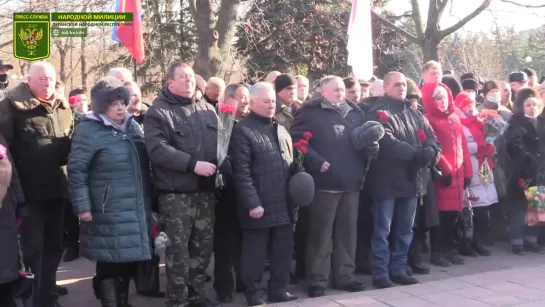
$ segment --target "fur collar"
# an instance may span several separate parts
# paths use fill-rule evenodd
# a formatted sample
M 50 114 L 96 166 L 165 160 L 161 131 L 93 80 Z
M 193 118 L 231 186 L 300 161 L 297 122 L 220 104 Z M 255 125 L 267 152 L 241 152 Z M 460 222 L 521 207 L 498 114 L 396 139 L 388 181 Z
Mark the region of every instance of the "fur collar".
M 6 93 L 6 97 L 11 103 L 15 108 L 21 111 L 29 111 L 34 109 L 42 105 L 43 103 L 33 96 L 27 83 L 22 82 L 17 86 Z M 61 95 L 54 93 L 55 101 L 53 109 L 59 107 L 63 109 L 69 109 L 70 106 L 67 100 Z

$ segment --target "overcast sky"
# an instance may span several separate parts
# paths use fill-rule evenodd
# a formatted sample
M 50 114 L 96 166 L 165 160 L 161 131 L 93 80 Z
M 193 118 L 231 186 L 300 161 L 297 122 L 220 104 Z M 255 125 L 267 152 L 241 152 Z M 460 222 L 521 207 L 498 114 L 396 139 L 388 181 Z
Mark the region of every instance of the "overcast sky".
M 505 3 L 500 0 L 492 0 L 490 7 L 466 25 L 464 29 L 476 32 L 480 30 L 487 32 L 491 30 L 496 19 L 498 24 L 509 27 L 514 26 L 516 31 L 525 30 L 545 25 L 545 8 L 533 9 L 522 8 L 512 4 Z M 441 27 L 444 28 L 454 24 L 462 18 L 469 14 L 481 4 L 483 0 L 451 0 L 446 9 L 442 20 Z M 410 0 L 391 0 L 386 8 L 400 14 L 411 9 Z M 424 21 L 426 20 L 429 0 L 419 0 Z M 519 3 L 532 5 L 545 4 L 545 0 L 512 0 Z

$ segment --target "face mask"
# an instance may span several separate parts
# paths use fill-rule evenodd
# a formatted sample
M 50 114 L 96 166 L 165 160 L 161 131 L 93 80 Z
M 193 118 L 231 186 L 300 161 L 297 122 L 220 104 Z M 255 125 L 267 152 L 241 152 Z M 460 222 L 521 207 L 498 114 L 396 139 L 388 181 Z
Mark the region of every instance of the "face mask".
M 498 96 L 493 96 L 491 97 L 486 97 L 487 101 L 491 102 L 492 103 L 498 104 L 499 103 L 499 99 Z
M 0 74 L 0 82 L 6 82 L 8 78 L 8 75 L 6 74 Z

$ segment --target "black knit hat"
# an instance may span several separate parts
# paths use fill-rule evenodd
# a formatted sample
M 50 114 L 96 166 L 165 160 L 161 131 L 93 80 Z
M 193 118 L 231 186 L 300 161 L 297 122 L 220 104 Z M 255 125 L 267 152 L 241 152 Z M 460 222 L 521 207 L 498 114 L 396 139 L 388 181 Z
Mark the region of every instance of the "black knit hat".
M 463 90 L 473 89 L 476 92 L 478 92 L 479 88 L 479 82 L 475 79 L 469 78 L 471 79 L 465 79 L 461 81 Z
M 485 82 L 482 89 L 483 96 L 486 97 L 486 96 L 490 90 L 497 89 L 499 89 L 499 87 L 498 83 L 492 80 L 488 80 L 490 81 Z
M 130 101 L 131 95 L 130 91 L 125 87 L 121 81 L 116 78 L 112 77 L 107 77 L 98 81 L 96 85 L 92 88 L 90 93 L 91 97 L 91 108 L 94 114 L 103 114 L 111 104 L 115 101 L 119 100 L 123 100 L 126 106 Z
M 294 76 L 291 74 L 281 74 L 274 80 L 275 89 L 277 93 L 281 91 L 287 87 L 293 85 L 297 85 L 298 83 Z

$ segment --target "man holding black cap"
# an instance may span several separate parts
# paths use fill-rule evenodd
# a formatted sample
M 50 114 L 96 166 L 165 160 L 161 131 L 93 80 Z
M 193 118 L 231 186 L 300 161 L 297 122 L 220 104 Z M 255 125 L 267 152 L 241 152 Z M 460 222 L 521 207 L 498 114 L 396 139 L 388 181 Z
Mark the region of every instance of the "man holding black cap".
M 297 98 L 298 83 L 295 77 L 290 74 L 282 74 L 275 78 L 274 85 L 277 97 L 275 120 L 289 131 L 290 127 L 294 120 L 295 113 L 300 109 L 301 105 Z
M 1 100 L 5 97 L 5 93 L 9 84 L 8 71 L 13 69 L 14 67 L 10 64 L 6 63 L 5 61 L 0 59 L 0 100 Z
M 512 72 L 509 76 L 509 82 L 511 86 L 512 96 L 512 101 L 515 101 L 516 94 L 519 90 L 523 88 L 528 87 L 528 76 L 525 72 L 521 71 L 517 72 Z

